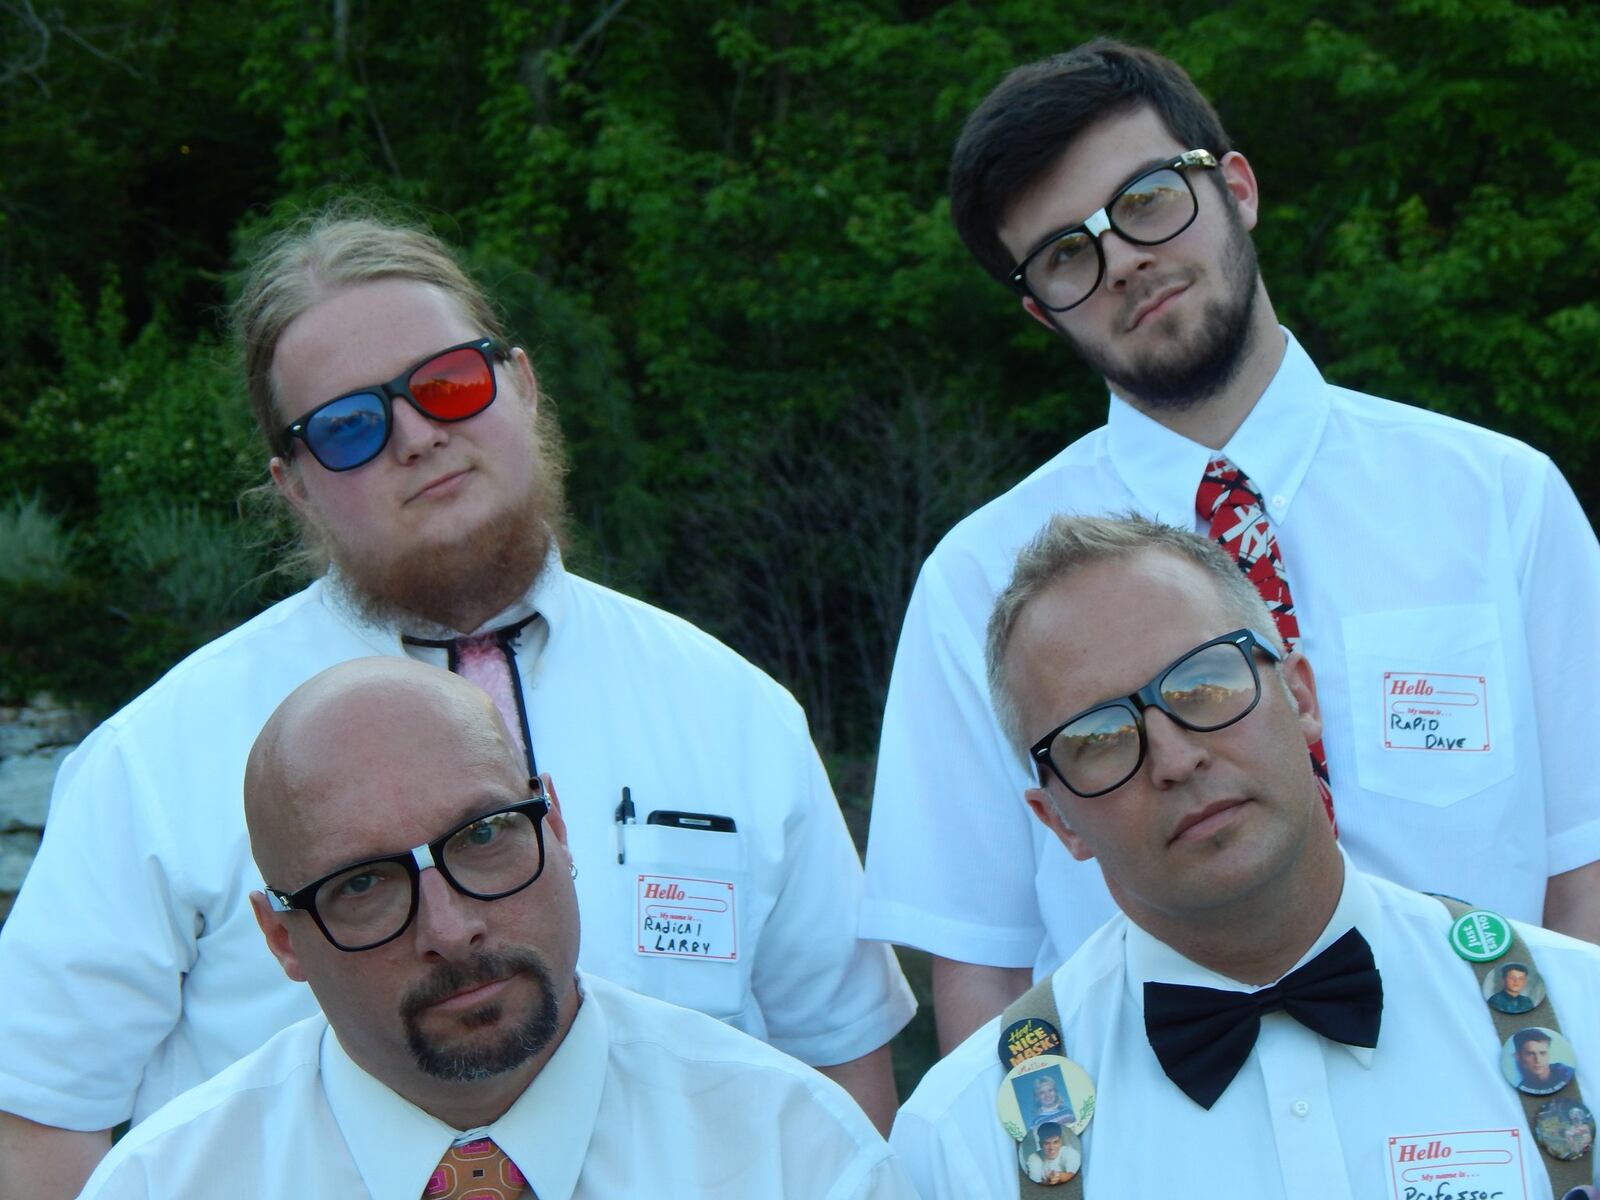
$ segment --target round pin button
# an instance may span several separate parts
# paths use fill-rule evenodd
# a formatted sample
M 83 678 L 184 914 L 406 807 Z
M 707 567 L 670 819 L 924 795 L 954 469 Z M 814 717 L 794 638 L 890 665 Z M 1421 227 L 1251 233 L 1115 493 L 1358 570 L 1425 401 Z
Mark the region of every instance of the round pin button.
M 1590 1151 L 1596 1138 L 1596 1121 L 1592 1111 L 1579 1101 L 1571 1098 L 1557 1098 L 1545 1102 L 1539 1107 L 1533 1124 L 1535 1138 L 1542 1148 L 1553 1157 L 1565 1161 L 1577 1160 Z
M 1511 1015 L 1525 1014 L 1540 1006 L 1546 997 L 1546 988 L 1541 976 L 1529 963 L 1508 959 L 1492 964 L 1484 973 L 1482 979 L 1482 993 L 1489 1006 L 1497 1011 Z
M 1510 948 L 1514 935 L 1509 922 L 1497 913 L 1486 909 L 1474 909 L 1464 914 L 1453 923 L 1449 934 L 1452 947 L 1460 957 L 1473 962 L 1490 962 L 1503 956 Z
M 1562 1090 L 1573 1078 L 1578 1061 L 1571 1043 L 1560 1032 L 1544 1027 L 1531 1026 L 1518 1030 L 1502 1044 L 1501 1069 L 1506 1080 L 1519 1090 L 1530 1095 L 1549 1095 Z
M 1080 1065 L 1060 1055 L 1040 1054 L 1027 1059 L 1009 1070 L 997 1093 L 997 1113 L 1003 1127 L 1014 1140 L 1022 1142 L 1047 1122 L 1079 1135 L 1092 1118 L 1095 1106 L 1095 1091 L 1092 1081 Z
M 1045 1186 L 1056 1186 L 1067 1183 L 1081 1171 L 1082 1155 L 1080 1139 L 1070 1128 L 1055 1122 L 1046 1121 L 1024 1137 L 1018 1147 L 1018 1160 L 1020 1168 L 1032 1182 Z
M 1039 1018 L 1026 1018 L 1009 1024 L 1001 1033 L 998 1045 L 998 1056 L 1003 1069 L 1009 1070 L 1029 1058 L 1046 1053 L 1059 1053 L 1061 1046 L 1060 1034 L 1052 1024 Z

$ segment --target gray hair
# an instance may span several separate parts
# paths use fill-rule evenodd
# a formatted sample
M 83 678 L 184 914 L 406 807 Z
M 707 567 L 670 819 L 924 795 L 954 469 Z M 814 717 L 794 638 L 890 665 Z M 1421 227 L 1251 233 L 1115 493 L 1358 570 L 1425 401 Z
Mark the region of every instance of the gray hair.
M 1271 638 L 1276 649 L 1284 650 L 1271 614 L 1255 586 L 1244 575 L 1235 561 L 1215 542 L 1196 533 L 1159 523 L 1133 512 L 1115 516 L 1054 515 L 1020 553 L 1010 582 L 997 598 L 987 627 L 986 666 L 992 704 L 1003 734 L 1018 756 L 1026 761 L 1027 740 L 1007 669 L 1007 650 L 1021 611 L 1052 584 L 1093 563 L 1129 558 L 1146 551 L 1164 551 L 1196 565 L 1213 578 L 1219 597 L 1251 628 Z

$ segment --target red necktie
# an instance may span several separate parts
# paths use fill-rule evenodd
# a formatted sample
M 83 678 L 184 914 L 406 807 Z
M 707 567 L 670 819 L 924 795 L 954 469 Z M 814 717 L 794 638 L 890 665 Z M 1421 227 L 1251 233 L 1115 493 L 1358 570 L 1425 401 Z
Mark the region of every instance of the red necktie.
M 1196 508 L 1209 536 L 1221 545 L 1257 589 L 1273 615 L 1279 633 L 1289 649 L 1294 649 L 1300 636 L 1284 564 L 1260 494 L 1247 476 L 1225 456 L 1218 454 L 1207 464 L 1196 494 Z M 1310 756 L 1320 795 L 1330 820 L 1336 824 L 1325 752 L 1320 739 L 1310 746 Z
M 451 1145 L 426 1184 L 421 1200 L 519 1200 L 533 1195 L 527 1180 L 517 1167 L 491 1139 L 483 1138 L 460 1145 Z

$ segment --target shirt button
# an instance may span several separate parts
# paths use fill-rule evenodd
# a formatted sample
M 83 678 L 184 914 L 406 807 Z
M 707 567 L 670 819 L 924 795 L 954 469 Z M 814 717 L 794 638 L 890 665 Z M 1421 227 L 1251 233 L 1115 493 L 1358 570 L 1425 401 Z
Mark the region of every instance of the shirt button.
M 1295 1101 L 1290 1105 L 1290 1109 L 1294 1116 L 1304 1118 L 1309 1114 L 1311 1106 L 1306 1100 L 1300 1099 Z
M 1272 497 L 1270 502 L 1271 506 L 1274 510 L 1281 510 L 1285 507 L 1287 502 L 1285 496 L 1281 494 L 1277 494 Z

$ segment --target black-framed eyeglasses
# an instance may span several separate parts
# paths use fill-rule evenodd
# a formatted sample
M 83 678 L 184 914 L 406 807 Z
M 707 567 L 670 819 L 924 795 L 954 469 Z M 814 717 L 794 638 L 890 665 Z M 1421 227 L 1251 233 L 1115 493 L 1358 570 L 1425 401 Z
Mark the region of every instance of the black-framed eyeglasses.
M 541 782 L 533 779 L 531 799 L 464 820 L 438 838 L 402 853 L 369 859 L 345 866 L 291 893 L 265 888 L 270 908 L 276 912 L 303 911 L 310 915 L 329 942 L 340 950 L 353 952 L 371 949 L 400 937 L 418 913 L 420 871 L 433 866 L 458 893 L 480 901 L 498 900 L 519 893 L 538 879 L 544 867 L 543 821 L 550 809 Z
M 495 358 L 504 359 L 504 349 L 492 338 L 481 338 L 434 353 L 388 382 L 375 384 L 323 402 L 286 426 L 280 435 L 280 446 L 287 455 L 295 439 L 302 440 L 315 458 L 329 472 L 353 470 L 375 459 L 385 448 L 393 427 L 393 400 L 403 398 L 425 417 L 443 424 L 465 420 L 486 410 L 497 396 Z
M 1138 771 L 1146 755 L 1147 741 L 1143 712 L 1149 708 L 1158 709 L 1183 728 L 1196 732 L 1213 732 L 1232 725 L 1250 713 L 1261 699 L 1261 682 L 1252 651 L 1260 651 L 1275 663 L 1283 658 L 1268 638 L 1249 629 L 1238 629 L 1208 641 L 1185 653 L 1133 694 L 1092 707 L 1069 718 L 1031 746 L 1028 753 L 1039 774 L 1040 786 L 1046 786 L 1046 767 L 1074 794 L 1087 798 L 1103 795 L 1121 786 Z
M 1144 171 L 1120 187 L 1109 203 L 1080 223 L 1051 233 L 1023 258 L 1009 278 L 1012 285 L 1052 312 L 1064 312 L 1088 300 L 1104 278 L 1105 260 L 1101 239 L 1108 229 L 1136 245 L 1156 245 L 1175 238 L 1192 224 L 1198 213 L 1198 200 L 1187 174 L 1192 169 L 1217 168 L 1217 159 L 1206 149 L 1194 149 Z

